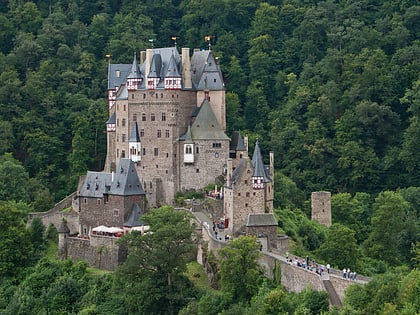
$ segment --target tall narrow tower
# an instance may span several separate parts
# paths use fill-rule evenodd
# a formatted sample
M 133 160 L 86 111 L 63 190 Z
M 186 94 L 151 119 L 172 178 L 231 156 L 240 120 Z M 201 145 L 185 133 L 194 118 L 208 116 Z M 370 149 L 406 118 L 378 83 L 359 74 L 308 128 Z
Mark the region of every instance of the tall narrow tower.
M 328 227 L 332 225 L 331 204 L 331 192 L 320 191 L 322 192 L 312 192 L 311 197 L 311 219 L 316 221 Z

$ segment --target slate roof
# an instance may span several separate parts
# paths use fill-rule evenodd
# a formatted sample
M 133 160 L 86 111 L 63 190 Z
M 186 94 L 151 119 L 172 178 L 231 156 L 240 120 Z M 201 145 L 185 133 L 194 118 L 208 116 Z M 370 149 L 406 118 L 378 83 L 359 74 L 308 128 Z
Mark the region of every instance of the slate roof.
M 209 89 L 210 90 L 216 90 L 224 88 L 223 79 L 220 68 L 215 59 L 211 51 L 207 50 L 201 51 L 195 51 L 191 59 L 191 66 L 192 74 L 191 76 L 194 87 L 199 90 Z
M 260 214 L 248 214 L 248 217 L 246 225 L 247 227 L 256 226 L 277 226 L 278 224 L 273 213 L 262 213 Z
M 127 219 L 124 223 L 124 226 L 127 227 L 135 227 L 144 225 L 144 224 L 141 220 L 141 215 L 142 217 L 143 213 L 138 204 L 134 203 L 132 208 Z
M 191 129 L 190 125 L 188 125 L 187 132 L 178 139 L 181 141 L 185 141 L 186 145 L 188 143 L 193 143 Z
M 230 150 L 231 152 L 242 151 L 246 151 L 246 147 L 244 141 L 240 132 L 239 131 L 235 131 L 232 135 L 230 145 Z
M 232 174 L 232 183 L 236 183 L 240 178 L 243 173 L 246 169 L 247 167 L 247 163 L 250 163 L 250 161 L 248 157 L 243 157 L 239 162 L 237 166 L 234 170 Z
M 138 79 L 143 77 L 140 71 L 140 70 L 137 59 L 136 54 L 134 54 L 134 58 L 130 72 L 127 78 Z
M 229 137 L 225 134 L 218 121 L 212 109 L 208 100 L 206 98 L 200 106 L 200 110 L 197 115 L 191 127 L 192 139 L 195 140 L 229 140 Z
M 107 124 L 116 124 L 116 113 L 114 112 L 111 116 L 106 123 Z
M 108 89 L 114 89 L 122 84 L 126 82 L 126 79 L 132 67 L 132 64 L 109 64 L 108 69 Z M 117 76 L 117 72 L 119 72 L 121 76 Z
M 194 51 L 191 60 L 191 76 L 193 88 L 201 90 L 207 89 L 212 90 L 217 90 L 224 89 L 223 77 L 219 66 L 216 62 L 216 60 L 211 51 L 206 50 L 204 51 Z M 182 70 L 182 59 L 176 47 L 168 47 L 164 48 L 154 48 L 152 51 L 152 58 L 150 66 L 149 77 L 162 78 L 166 76 L 175 77 L 181 76 Z M 136 56 L 131 64 L 109 64 L 108 69 L 108 89 L 115 89 L 126 83 L 127 77 L 132 77 L 145 78 L 146 68 L 146 62 L 138 64 Z M 147 80 L 142 80 L 140 89 L 147 89 Z M 164 88 L 164 81 L 160 80 L 157 88 Z M 122 99 L 126 95 L 121 95 L 119 99 Z
M 263 162 L 259 145 L 259 143 L 258 139 L 257 139 L 252 159 L 253 167 L 254 165 L 254 170 L 253 177 L 263 177 L 265 183 L 266 182 L 270 182 L 271 180 L 267 174 Z
M 180 71 L 178 71 L 178 68 L 175 59 L 176 58 L 172 55 L 169 62 L 168 68 L 166 72 L 166 77 L 180 77 Z
M 133 124 L 129 140 L 127 141 L 132 142 L 141 142 L 141 140 L 139 134 L 138 125 L 136 121 Z
M 116 98 L 117 100 L 121 100 L 128 99 L 128 90 L 125 84 L 122 84 L 119 89 L 118 89 Z
M 149 77 L 156 78 L 161 78 L 162 66 L 162 58 L 160 54 L 153 54 L 150 68 Z
M 131 159 L 125 158 L 120 160 L 120 164 L 115 173 L 94 172 L 89 171 L 81 188 L 79 194 L 82 197 L 102 198 L 104 194 L 125 196 L 136 195 L 143 195 L 145 194 L 135 168 L 134 163 Z

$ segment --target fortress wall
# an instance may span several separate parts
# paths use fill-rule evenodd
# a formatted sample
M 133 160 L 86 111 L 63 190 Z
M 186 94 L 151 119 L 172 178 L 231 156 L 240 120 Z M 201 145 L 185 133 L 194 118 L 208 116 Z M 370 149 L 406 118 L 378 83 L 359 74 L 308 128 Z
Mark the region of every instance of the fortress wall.
M 108 270 L 114 270 L 125 258 L 124 250 L 116 244 L 117 238 L 102 236 L 92 236 L 91 239 L 73 238 L 67 238 L 67 248 L 66 250 L 67 258 L 71 259 L 75 261 L 80 260 L 85 260 L 91 268 L 92 267 Z
M 290 263 L 285 260 L 274 257 L 270 255 L 265 255 L 263 254 L 260 258 L 259 263 L 264 267 L 266 271 L 266 275 L 271 278 L 277 277 L 277 273 L 280 266 L 281 276 L 281 282 L 284 287 L 288 290 L 292 292 L 300 292 L 306 289 L 308 286 L 317 291 L 325 291 L 322 281 L 321 277 L 316 273 L 302 268 L 296 267 Z
M 32 212 L 28 214 L 28 218 L 27 227 L 31 224 L 32 220 L 37 217 L 40 218 L 45 227 L 48 228 L 49 225 L 52 224 L 58 229 L 63 219 L 65 219 L 70 230 L 70 234 L 74 234 L 79 232 L 79 220 L 78 213 L 71 211 L 65 213 L 61 212 L 65 209 L 73 205 L 73 198 L 76 196 L 76 191 L 58 203 L 51 209 L 45 212 Z

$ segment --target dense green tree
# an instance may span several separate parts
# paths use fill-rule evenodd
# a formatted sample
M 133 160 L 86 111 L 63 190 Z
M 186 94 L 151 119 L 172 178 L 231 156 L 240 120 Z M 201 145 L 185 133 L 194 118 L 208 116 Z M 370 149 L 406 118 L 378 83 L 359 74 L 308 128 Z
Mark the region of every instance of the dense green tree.
M 117 282 L 116 292 L 123 294 L 128 314 L 177 314 L 180 309 L 187 304 L 189 298 L 193 298 L 194 294 L 190 281 L 182 274 L 186 268 L 186 263 L 191 257 L 194 246 L 193 234 L 194 228 L 190 223 L 190 213 L 183 211 L 177 211 L 170 207 L 166 206 L 151 211 L 151 213 L 142 217 L 142 220 L 151 226 L 150 232 L 143 235 L 132 233 L 125 241 L 128 247 L 129 253 L 127 260 L 116 272 Z
M 86 116 L 79 116 L 76 120 L 74 127 L 72 145 L 72 151 L 70 155 L 69 154 L 69 159 L 72 176 L 74 176 L 74 183 L 77 183 L 78 176 L 85 174 L 87 170 L 93 155 L 91 154 L 93 146 L 92 136 L 89 127 L 89 123 Z
M 316 252 L 319 258 L 328 263 L 339 268 L 349 268 L 356 271 L 359 267 L 358 261 L 361 256 L 361 252 L 357 244 L 354 231 L 342 224 L 334 223 L 329 229 L 325 240 Z
M 28 202 L 29 200 L 28 181 L 29 177 L 23 166 L 19 162 L 15 160 L 6 160 L 0 164 L 0 200 L 7 201 L 5 200 L 15 201 L 19 201 Z
M 406 215 L 409 208 L 409 205 L 399 193 L 390 191 L 386 191 L 379 194 L 373 205 L 374 211 L 372 218 L 372 230 L 366 242 L 365 247 L 368 254 L 374 258 L 381 260 L 391 265 L 397 265 L 401 263 L 401 259 L 404 257 L 402 251 L 407 250 L 406 248 L 401 248 L 402 242 L 401 233 L 406 228 L 407 222 L 407 217 Z
M 349 287 L 346 292 L 346 297 L 344 302 L 345 306 L 350 306 L 355 312 L 355 314 L 387 314 L 384 309 L 393 308 L 395 314 L 416 314 L 419 307 L 418 290 L 420 285 L 418 271 L 414 270 L 410 272 L 403 268 L 394 269 L 389 271 L 385 274 L 374 277 L 369 283 L 362 286 L 358 285 Z M 416 310 L 414 313 L 408 310 Z
M 262 271 L 260 268 L 257 260 L 259 255 L 259 245 L 255 237 L 247 236 L 242 236 L 231 241 L 226 247 L 219 251 L 220 259 L 220 273 L 221 277 L 222 291 L 229 295 L 233 302 L 246 301 L 254 295 L 258 290 L 258 286 L 262 278 Z
M 337 194 L 333 194 L 331 199 L 332 213 L 332 218 L 333 222 L 345 225 L 355 231 L 355 236 L 359 244 L 367 239 L 370 229 L 370 220 L 372 213 L 371 196 L 365 193 L 356 193 L 354 197 L 347 193 L 339 193 Z
M 0 275 L 2 278 L 17 277 L 23 272 L 24 268 L 30 265 L 32 261 L 32 255 L 33 247 L 31 243 L 30 234 L 26 228 L 22 220 L 23 214 L 19 211 L 19 207 L 16 203 L 10 202 L 0 201 L 0 229 L 2 232 L 2 236 L 0 239 Z

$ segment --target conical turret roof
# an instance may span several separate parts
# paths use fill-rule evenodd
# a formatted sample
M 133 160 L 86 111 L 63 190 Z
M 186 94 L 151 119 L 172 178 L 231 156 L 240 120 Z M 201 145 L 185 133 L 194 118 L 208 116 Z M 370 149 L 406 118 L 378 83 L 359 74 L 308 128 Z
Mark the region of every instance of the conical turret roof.
M 138 63 L 136 55 L 136 52 L 134 55 L 134 59 L 132 65 L 129 75 L 128 74 L 127 79 L 137 79 L 142 77 L 142 76 Z
M 267 176 L 263 162 L 259 145 L 259 143 L 258 138 L 255 145 L 254 153 L 252 159 L 252 163 L 254 167 L 254 170 L 253 177 L 262 177 L 264 178 L 264 182 L 269 182 L 271 181 L 269 177 Z

